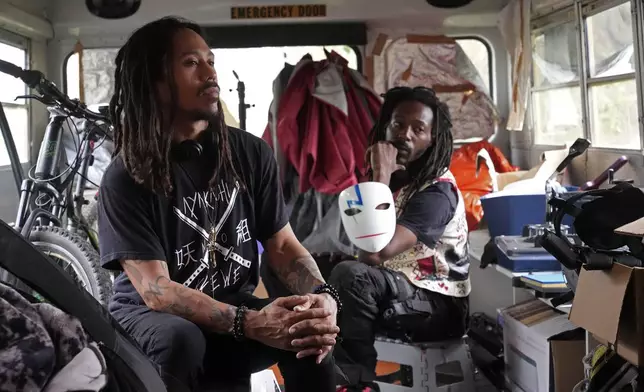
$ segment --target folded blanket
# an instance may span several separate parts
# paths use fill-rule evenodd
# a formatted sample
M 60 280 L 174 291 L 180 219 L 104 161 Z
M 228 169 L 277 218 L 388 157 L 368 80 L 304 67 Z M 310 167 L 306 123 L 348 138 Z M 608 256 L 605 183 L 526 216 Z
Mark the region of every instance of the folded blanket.
M 88 337 L 79 321 L 51 305 L 43 303 L 32 304 L 12 288 L 0 283 L 0 391 L 42 391 L 52 377 L 67 365 L 84 349 L 89 345 Z

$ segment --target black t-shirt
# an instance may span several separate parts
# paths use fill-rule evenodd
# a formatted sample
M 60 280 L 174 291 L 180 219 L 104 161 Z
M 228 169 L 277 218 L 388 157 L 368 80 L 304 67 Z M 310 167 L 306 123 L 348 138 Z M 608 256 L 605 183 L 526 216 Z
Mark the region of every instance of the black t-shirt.
M 259 270 L 257 241 L 264 242 L 285 226 L 288 222 L 276 165 L 271 149 L 264 141 L 244 131 L 228 127 L 228 137 L 234 166 L 242 183 L 220 181 L 211 188 L 208 184 L 216 157 L 216 148 L 206 148 L 201 156 L 183 160 L 172 160 L 173 196 L 168 198 L 150 191 L 135 182 L 127 172 L 122 158 L 117 157 L 106 170 L 99 193 L 99 227 L 101 262 L 105 269 L 121 270 L 120 260 L 159 260 L 167 262 L 171 280 L 203 292 L 218 299 L 239 291 L 252 292 L 258 283 Z M 123 303 L 140 304 L 144 303 L 124 272 L 114 282 L 114 295 L 109 305 L 112 312 Z M 208 243 L 214 244 L 214 263 L 209 256 Z M 217 234 L 215 243 L 211 242 L 213 227 Z
M 458 203 L 458 195 L 454 187 L 451 183 L 443 181 L 439 181 L 412 195 L 397 221 L 397 224 L 405 227 L 414 233 L 420 242 L 424 243 L 429 249 L 434 249 L 437 243 L 441 238 L 448 223 L 453 219 Z

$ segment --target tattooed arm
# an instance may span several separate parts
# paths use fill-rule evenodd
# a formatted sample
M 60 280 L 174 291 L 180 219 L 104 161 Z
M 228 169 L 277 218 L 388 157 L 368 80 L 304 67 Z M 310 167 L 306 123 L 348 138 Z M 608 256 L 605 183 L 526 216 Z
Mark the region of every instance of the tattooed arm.
M 295 236 L 289 224 L 287 225 L 266 242 L 265 246 L 268 256 L 270 265 L 278 277 L 287 287 L 294 294 L 304 294 L 311 293 L 315 287 L 325 282 L 314 259 L 310 254 L 300 243 Z
M 268 253 L 270 265 L 278 277 L 293 294 L 307 295 L 310 300 L 303 308 L 320 309 L 330 312 L 328 316 L 323 318 L 311 318 L 294 325 L 291 329 L 295 337 L 301 338 L 293 341 L 300 350 L 297 355 L 298 359 L 309 356 L 316 356 L 316 362 L 320 363 L 330 352 L 335 343 L 336 333 L 320 332 L 320 328 L 335 328 L 337 321 L 337 305 L 335 301 L 330 295 L 325 293 L 318 295 L 309 294 L 318 286 L 325 282 L 314 259 L 296 238 L 289 224 L 288 224 L 267 241 L 265 245 L 266 252 Z M 316 344 L 316 339 L 329 339 L 330 344 Z M 306 330 L 305 328 L 313 326 L 313 330 Z
M 182 317 L 217 333 L 232 334 L 233 322 L 236 315 L 236 307 L 215 300 L 200 292 L 186 287 L 169 279 L 167 264 L 162 261 L 148 261 L 128 260 L 121 263 L 126 273 L 145 302 L 148 307 L 156 311 L 169 313 Z M 321 319 L 332 316 L 333 311 L 322 308 L 310 309 L 296 313 L 289 309 L 306 304 L 310 300 L 304 296 L 292 296 L 277 299 L 259 311 L 247 310 L 244 322 L 244 335 L 248 338 L 279 349 L 295 351 L 310 350 L 317 354 L 318 349 L 311 349 L 310 346 L 329 347 L 335 343 L 335 335 L 339 330 L 334 324 L 323 326 L 314 326 L 314 331 L 319 331 L 319 335 L 302 338 L 302 335 L 311 330 L 311 326 L 299 322 L 314 319 Z M 289 330 L 293 325 L 299 325 L 303 332 L 298 335 L 292 336 Z
M 170 280 L 167 264 L 162 261 L 125 260 L 121 262 L 124 270 L 137 291 L 142 297 L 149 308 L 157 311 L 170 313 L 184 318 L 215 332 L 227 334 L 232 333 L 233 321 L 235 317 L 236 307 L 217 301 L 206 295 L 196 290 L 188 288 L 181 284 Z

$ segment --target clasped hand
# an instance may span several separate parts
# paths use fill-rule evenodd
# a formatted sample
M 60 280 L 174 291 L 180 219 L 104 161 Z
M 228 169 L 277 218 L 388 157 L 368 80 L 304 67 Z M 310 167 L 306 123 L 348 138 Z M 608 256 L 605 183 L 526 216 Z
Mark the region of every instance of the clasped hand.
M 277 299 L 258 312 L 248 312 L 244 327 L 247 336 L 264 344 L 281 349 L 297 352 L 297 357 L 302 358 L 315 355 L 318 364 L 328 355 L 335 343 L 339 329 L 336 324 L 337 307 L 334 300 L 326 294 L 309 294 L 302 296 L 292 296 Z

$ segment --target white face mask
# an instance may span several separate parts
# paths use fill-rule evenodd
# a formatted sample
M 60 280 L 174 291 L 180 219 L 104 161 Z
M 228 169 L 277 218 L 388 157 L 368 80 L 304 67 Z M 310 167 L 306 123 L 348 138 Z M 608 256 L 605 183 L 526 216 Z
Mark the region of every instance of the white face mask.
M 388 186 L 379 182 L 365 182 L 350 187 L 341 192 L 338 199 L 343 226 L 352 243 L 359 248 L 367 252 L 376 253 L 383 249 L 392 240 L 396 226 L 396 214 L 393 196 Z

